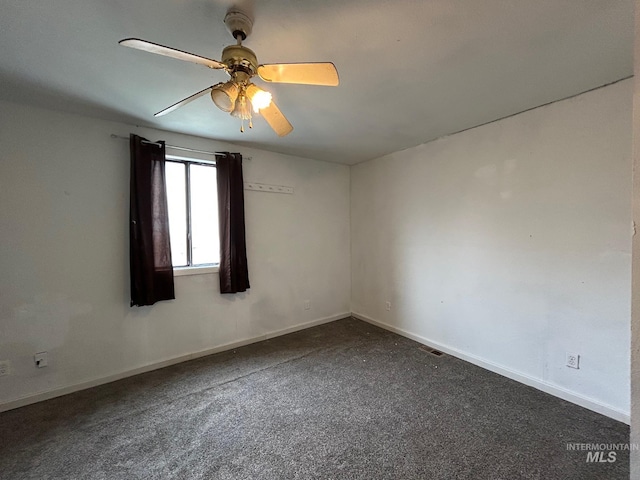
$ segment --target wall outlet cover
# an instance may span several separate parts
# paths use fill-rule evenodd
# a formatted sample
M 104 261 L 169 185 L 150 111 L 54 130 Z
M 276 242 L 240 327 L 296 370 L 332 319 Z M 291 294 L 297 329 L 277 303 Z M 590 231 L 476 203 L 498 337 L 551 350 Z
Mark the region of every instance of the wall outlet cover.
M 579 369 L 580 354 L 570 353 L 568 352 L 566 355 L 566 366 L 570 368 Z
M 34 361 L 37 368 L 43 368 L 48 366 L 48 353 L 46 352 L 39 352 L 34 355 Z

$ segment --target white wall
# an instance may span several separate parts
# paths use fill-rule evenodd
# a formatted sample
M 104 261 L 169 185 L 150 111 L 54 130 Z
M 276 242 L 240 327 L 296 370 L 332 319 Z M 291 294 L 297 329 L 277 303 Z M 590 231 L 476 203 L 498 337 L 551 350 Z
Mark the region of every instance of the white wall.
M 355 166 L 351 171 L 352 311 L 499 372 L 620 419 L 629 421 L 629 363 L 631 216 L 631 79 L 579 96 Z M 565 367 L 565 352 L 581 354 L 580 370 Z M 385 300 L 393 303 L 390 312 L 385 309 Z
M 342 317 L 350 312 L 349 167 L 229 145 L 213 141 L 7 103 L 0 103 L 0 360 L 11 360 L 13 375 L 0 378 L 0 408 L 21 404 L 16 399 L 112 376 L 158 362 L 296 327 L 304 323 Z M 220 295 L 217 274 L 175 278 L 177 300 L 140 308 L 129 308 L 128 245 L 129 154 L 127 141 L 109 138 L 112 133 L 127 136 L 132 131 L 153 140 L 164 139 L 167 143 L 210 151 L 223 150 L 238 151 L 253 158 L 244 162 L 245 181 L 294 186 L 294 196 L 245 191 L 250 291 L 240 295 Z M 32 354 L 48 350 L 50 367 L 36 370 Z M 310 299 L 312 310 L 304 311 L 303 302 Z

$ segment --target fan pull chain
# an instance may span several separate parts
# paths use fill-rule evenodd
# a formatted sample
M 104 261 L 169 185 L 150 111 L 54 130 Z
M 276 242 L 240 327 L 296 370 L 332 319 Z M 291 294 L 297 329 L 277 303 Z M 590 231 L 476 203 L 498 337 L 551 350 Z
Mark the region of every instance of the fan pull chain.
M 241 125 L 240 132 L 243 133 L 244 133 L 244 119 L 241 119 Z M 250 130 L 251 129 L 253 128 L 252 121 L 252 117 L 249 117 L 249 122 L 248 126 Z

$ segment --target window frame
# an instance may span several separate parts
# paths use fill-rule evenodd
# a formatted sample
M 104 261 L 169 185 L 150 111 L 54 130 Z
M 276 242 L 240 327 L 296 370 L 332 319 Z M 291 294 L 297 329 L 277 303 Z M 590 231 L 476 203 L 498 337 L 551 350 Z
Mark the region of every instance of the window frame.
M 219 263 L 192 265 L 192 249 L 191 194 L 191 178 L 190 165 L 198 165 L 216 168 L 216 163 L 215 161 L 172 155 L 165 155 L 165 162 L 179 163 L 185 165 L 185 195 L 186 217 L 187 229 L 186 233 L 187 237 L 187 266 L 173 266 L 174 277 L 179 276 L 184 276 L 219 273 Z

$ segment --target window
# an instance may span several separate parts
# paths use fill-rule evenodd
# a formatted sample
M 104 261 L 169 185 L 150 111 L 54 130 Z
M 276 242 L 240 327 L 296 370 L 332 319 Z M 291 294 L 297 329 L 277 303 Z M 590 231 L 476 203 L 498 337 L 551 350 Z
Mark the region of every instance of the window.
M 167 157 L 165 165 L 167 194 L 172 260 L 176 275 L 195 273 L 208 273 L 217 270 L 205 267 L 216 267 L 219 262 L 219 246 L 216 168 L 214 164 L 195 160 Z

